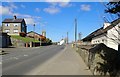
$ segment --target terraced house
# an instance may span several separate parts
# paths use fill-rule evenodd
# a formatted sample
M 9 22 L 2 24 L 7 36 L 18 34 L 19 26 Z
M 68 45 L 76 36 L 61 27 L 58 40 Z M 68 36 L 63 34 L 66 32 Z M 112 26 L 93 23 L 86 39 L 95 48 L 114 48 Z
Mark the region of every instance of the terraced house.
M 2 23 L 2 32 L 8 33 L 8 35 L 20 35 L 18 34 L 22 32 L 26 33 L 27 31 L 27 27 L 24 19 L 20 18 L 17 18 L 15 15 L 14 18 L 10 19 L 5 19 Z

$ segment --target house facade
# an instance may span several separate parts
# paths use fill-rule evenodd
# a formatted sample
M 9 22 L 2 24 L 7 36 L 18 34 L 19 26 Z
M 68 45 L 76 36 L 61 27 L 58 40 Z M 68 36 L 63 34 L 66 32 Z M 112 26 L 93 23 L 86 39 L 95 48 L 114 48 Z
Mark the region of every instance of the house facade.
M 22 32 L 26 33 L 27 31 L 27 27 L 24 19 L 20 18 L 17 18 L 15 15 L 13 19 L 5 19 L 2 23 L 2 32 L 4 32 L 8 34 L 9 35 L 19 35 L 20 32 Z
M 40 40 L 44 41 L 46 38 L 46 37 L 35 32 L 31 31 L 27 33 L 27 37 L 35 38 L 35 39 L 40 41 Z
M 118 19 L 110 23 L 104 23 L 103 27 L 97 30 L 89 35 L 85 38 L 82 40 L 85 42 L 90 42 L 92 44 L 98 44 L 103 43 L 107 46 L 116 50 L 118 50 L 118 47 L 120 43 L 120 19 Z

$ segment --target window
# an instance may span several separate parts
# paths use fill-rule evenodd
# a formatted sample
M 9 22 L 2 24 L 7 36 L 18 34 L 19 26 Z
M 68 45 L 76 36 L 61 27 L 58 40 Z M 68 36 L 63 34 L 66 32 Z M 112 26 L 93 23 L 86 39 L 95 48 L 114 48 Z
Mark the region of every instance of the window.
M 98 44 L 100 42 L 98 39 Z
M 18 26 L 18 24 L 14 24 L 14 26 Z
M 7 23 L 6 25 L 5 23 L 5 26 L 9 26 L 11 25 Z
M 11 31 L 8 29 L 6 29 L 5 32 L 8 33 Z
M 18 33 L 18 29 L 14 29 L 14 33 Z

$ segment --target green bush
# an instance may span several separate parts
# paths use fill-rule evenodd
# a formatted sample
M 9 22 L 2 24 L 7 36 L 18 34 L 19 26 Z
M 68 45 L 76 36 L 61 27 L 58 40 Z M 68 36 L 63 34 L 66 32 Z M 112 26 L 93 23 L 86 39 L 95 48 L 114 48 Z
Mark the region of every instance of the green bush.
M 22 37 L 25 37 L 26 35 L 26 33 L 25 32 L 21 32 L 18 34 Z

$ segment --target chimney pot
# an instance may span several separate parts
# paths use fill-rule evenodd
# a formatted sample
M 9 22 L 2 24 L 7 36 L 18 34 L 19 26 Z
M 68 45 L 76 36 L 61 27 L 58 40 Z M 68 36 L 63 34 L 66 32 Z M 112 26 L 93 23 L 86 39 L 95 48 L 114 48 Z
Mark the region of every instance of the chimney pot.
M 17 19 L 16 15 L 14 15 L 14 19 Z

